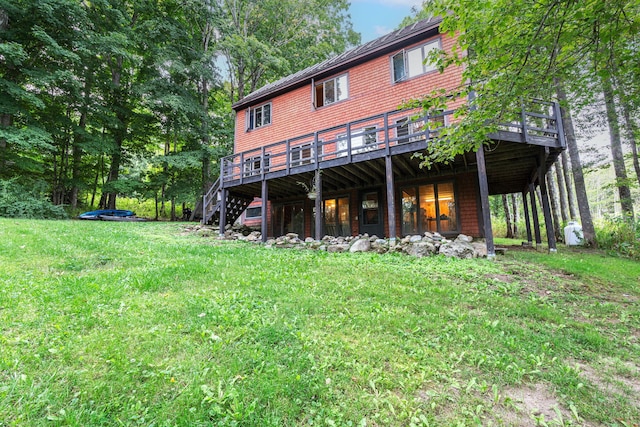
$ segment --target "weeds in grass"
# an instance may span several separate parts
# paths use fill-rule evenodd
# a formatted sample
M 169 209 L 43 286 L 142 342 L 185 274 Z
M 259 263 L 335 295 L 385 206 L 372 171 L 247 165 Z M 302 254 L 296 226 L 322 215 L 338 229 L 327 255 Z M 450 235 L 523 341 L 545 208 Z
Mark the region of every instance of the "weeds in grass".
M 536 415 L 538 425 L 581 425 L 585 421 L 607 425 L 631 425 L 640 415 L 633 398 L 640 364 L 638 267 L 636 263 L 595 253 L 565 250 L 552 257 L 534 253 L 509 254 L 495 262 L 366 254 L 335 254 L 267 249 L 254 245 L 213 241 L 182 234 L 175 224 L 0 221 L 0 425 L 23 426 L 79 425 L 236 426 L 374 426 L 511 425 L 532 415 L 520 405 L 513 389 L 539 389 L 550 396 L 559 411 Z M 610 375 L 622 384 L 618 389 L 603 389 L 574 365 L 579 361 L 583 366 L 610 359 Z

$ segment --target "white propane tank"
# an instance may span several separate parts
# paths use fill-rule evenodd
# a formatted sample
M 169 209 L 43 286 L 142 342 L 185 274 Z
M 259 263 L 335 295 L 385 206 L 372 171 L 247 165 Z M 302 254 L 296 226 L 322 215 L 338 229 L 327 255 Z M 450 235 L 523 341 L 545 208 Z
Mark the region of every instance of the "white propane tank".
M 570 221 L 564 229 L 565 244 L 568 246 L 572 246 L 581 245 L 584 243 L 584 238 L 582 228 L 578 222 L 574 221 Z

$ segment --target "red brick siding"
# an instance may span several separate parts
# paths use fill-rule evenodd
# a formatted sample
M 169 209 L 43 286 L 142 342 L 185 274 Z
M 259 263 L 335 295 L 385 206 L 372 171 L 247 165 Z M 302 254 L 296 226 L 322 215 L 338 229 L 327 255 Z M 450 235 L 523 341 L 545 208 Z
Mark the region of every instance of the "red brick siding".
M 444 181 L 454 180 L 457 198 L 460 227 L 460 233 L 476 237 L 481 237 L 483 233 L 480 227 L 479 218 L 479 203 L 477 173 L 471 172 L 446 179 Z M 350 203 L 351 226 L 353 235 L 359 234 L 359 216 L 360 190 L 353 190 L 346 192 L 324 194 L 325 199 L 348 196 Z M 422 180 L 410 183 L 404 183 L 396 185 L 396 229 L 399 234 L 402 230 L 401 223 L 401 188 L 410 185 L 418 185 L 435 182 L 433 180 Z M 313 200 L 305 199 L 305 233 L 301 238 L 311 236 L 315 227 L 315 220 L 312 214 L 314 204 Z M 389 230 L 387 201 L 385 188 L 381 187 L 381 191 L 383 207 L 382 212 L 384 220 L 384 230 L 385 236 L 389 236 Z M 271 203 L 269 203 L 268 216 L 269 231 L 268 235 L 273 237 Z M 259 198 L 250 206 L 260 206 Z M 260 226 L 260 220 L 254 222 L 255 226 Z M 254 225 L 253 220 L 250 224 Z M 250 225 L 247 221 L 244 223 Z
M 471 173 L 463 175 L 456 176 L 456 182 L 458 202 L 459 216 L 462 234 L 478 237 L 482 235 L 478 220 L 480 207 L 478 203 L 479 192 L 478 187 L 477 173 Z
M 311 83 L 270 100 L 272 104 L 272 117 L 271 124 L 249 131 L 245 129 L 245 110 L 238 111 L 236 118 L 234 151 L 237 153 L 346 122 L 396 109 L 401 103 L 428 93 L 435 89 L 456 87 L 461 83 L 462 68 L 450 66 L 443 74 L 435 71 L 398 83 L 392 83 L 392 70 L 390 57 L 397 52 L 390 55 L 385 55 L 348 70 L 349 98 L 317 109 L 313 109 Z M 442 47 L 449 52 L 454 39 L 450 35 L 439 35 L 416 44 L 421 44 L 428 40 L 441 39 Z

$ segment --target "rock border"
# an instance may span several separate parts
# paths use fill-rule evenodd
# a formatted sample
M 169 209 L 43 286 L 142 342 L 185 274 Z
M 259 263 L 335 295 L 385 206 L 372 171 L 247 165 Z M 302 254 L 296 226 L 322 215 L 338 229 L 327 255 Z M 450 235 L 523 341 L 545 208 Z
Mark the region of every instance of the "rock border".
M 310 237 L 302 240 L 297 233 L 289 233 L 283 236 L 269 239 L 263 244 L 261 240 L 261 233 L 244 226 L 227 227 L 224 235 L 220 235 L 219 228 L 209 226 L 198 225 L 186 228 L 184 232 L 192 232 L 204 237 L 214 237 L 219 240 L 242 241 L 264 245 L 265 248 L 309 250 L 319 250 L 334 253 L 351 252 L 369 252 L 382 254 L 395 252 L 402 253 L 419 258 L 428 256 L 439 255 L 463 259 L 480 258 L 486 257 L 487 253 L 485 239 L 474 240 L 471 236 L 460 234 L 453 240 L 446 238 L 438 233 L 426 232 L 422 235 L 412 235 L 397 239 L 393 242 L 389 239 L 380 238 L 375 235 L 370 236 L 366 233 L 358 236 L 332 236 L 326 235 L 320 240 L 316 240 Z

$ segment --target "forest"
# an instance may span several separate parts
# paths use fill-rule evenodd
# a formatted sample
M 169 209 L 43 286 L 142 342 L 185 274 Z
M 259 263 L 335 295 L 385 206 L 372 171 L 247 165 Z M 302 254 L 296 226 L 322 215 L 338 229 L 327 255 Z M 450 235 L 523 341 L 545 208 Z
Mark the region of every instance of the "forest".
M 94 207 L 116 208 L 130 202 L 151 204 L 153 218 L 180 218 L 183 207 L 191 206 L 218 175 L 219 159 L 233 150 L 233 120 L 231 104 L 261 86 L 340 53 L 360 42 L 360 35 L 353 30 L 346 0 L 0 0 L 0 216 L 61 216 Z M 428 110 L 473 90 L 477 101 L 456 126 L 452 126 L 423 158 L 425 166 L 479 147 L 488 131 L 525 98 L 559 99 L 563 106 L 568 149 L 547 175 L 557 236 L 569 219 L 581 220 L 587 242 L 639 254 L 640 227 L 636 219 L 640 166 L 637 149 L 640 109 L 640 0 L 546 0 L 534 3 L 524 0 L 428 0 L 400 25 L 431 16 L 444 16 L 442 30 L 461 34 L 452 55 L 431 58 L 442 68 L 452 64 L 465 66 L 465 84 L 454 93 L 416 94 L 418 103 Z M 505 225 L 497 231 L 511 237 L 522 232 L 520 195 L 495 196 L 491 212 Z M 591 147 L 579 144 L 594 129 L 610 137 L 600 148 L 606 150 L 604 161 Z
M 96 207 L 115 208 L 117 197 L 156 201 L 156 216 L 176 218 L 176 207 L 193 203 L 218 174 L 218 158 L 231 153 L 233 141 L 233 120 L 231 104 L 262 85 L 323 60 L 359 43 L 359 35 L 352 30 L 345 0 L 263 0 L 259 1 L 177 0 L 0 0 L 0 192 L 14 201 L 0 211 L 5 216 L 20 216 L 42 211 L 45 216 L 64 214 L 54 207 L 65 206 L 71 209 Z M 15 203 L 16 195 L 35 196 L 22 203 Z

